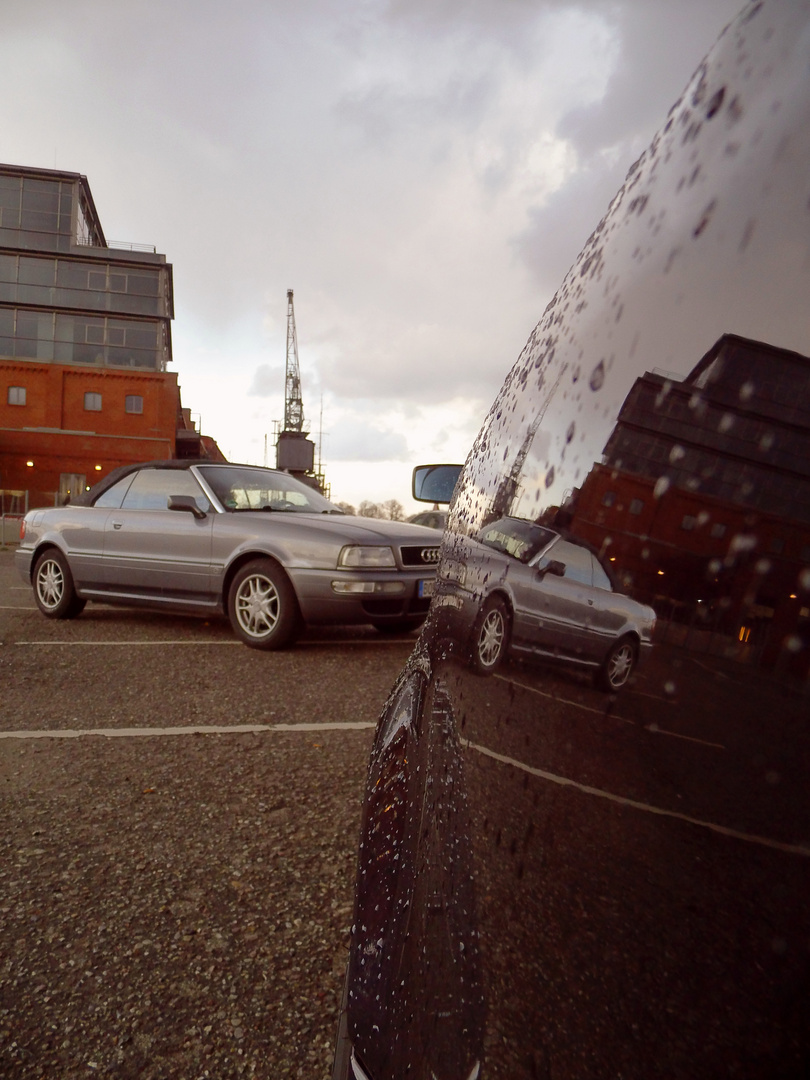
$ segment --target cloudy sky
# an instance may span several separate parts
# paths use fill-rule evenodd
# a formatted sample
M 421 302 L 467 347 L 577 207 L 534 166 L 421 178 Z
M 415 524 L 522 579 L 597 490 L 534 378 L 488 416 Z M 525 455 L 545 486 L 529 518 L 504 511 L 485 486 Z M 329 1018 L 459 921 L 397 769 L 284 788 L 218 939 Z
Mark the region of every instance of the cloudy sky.
M 739 0 L 236 0 L 12 0 L 4 6 L 0 59 L 8 91 L 0 102 L 0 161 L 80 172 L 87 175 L 108 240 L 154 244 L 175 267 L 174 361 L 184 400 L 232 461 L 274 463 L 273 424 L 283 417 L 287 288 L 294 289 L 305 414 L 336 501 L 398 499 L 410 511 L 410 468 L 421 461 L 464 460 L 492 399 L 548 302 L 621 183 L 718 34 L 744 4 Z

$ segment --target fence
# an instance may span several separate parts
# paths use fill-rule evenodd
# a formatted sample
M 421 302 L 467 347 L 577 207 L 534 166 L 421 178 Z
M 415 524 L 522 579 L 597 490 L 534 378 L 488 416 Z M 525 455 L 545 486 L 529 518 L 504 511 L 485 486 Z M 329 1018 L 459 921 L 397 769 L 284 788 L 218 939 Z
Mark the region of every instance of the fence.
M 0 489 L 0 547 L 18 543 L 20 523 L 25 514 L 32 508 L 58 505 L 60 500 L 58 492 L 44 492 L 33 490 L 22 490 Z

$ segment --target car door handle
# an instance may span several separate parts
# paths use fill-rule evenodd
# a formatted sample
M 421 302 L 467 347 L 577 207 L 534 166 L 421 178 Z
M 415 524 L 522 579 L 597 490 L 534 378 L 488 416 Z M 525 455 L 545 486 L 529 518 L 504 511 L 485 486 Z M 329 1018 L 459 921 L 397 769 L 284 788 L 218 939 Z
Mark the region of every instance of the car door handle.
M 123 521 L 113 521 L 112 524 L 114 529 L 117 530 L 121 529 L 123 525 Z

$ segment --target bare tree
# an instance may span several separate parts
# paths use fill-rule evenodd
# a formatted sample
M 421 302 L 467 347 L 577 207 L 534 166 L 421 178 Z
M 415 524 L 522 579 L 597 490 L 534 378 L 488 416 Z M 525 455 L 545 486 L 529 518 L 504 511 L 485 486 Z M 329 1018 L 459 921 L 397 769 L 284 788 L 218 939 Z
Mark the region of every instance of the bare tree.
M 360 516 L 364 516 L 372 518 L 380 518 L 384 516 L 382 512 L 381 507 L 377 504 L 368 500 L 363 500 L 359 506 L 358 512 Z
M 336 506 L 346 514 L 349 515 L 354 516 L 358 513 L 353 505 L 343 501 L 336 503 Z
M 399 501 L 395 499 L 389 499 L 381 504 L 382 516 L 393 521 L 403 521 L 405 517 L 404 509 Z

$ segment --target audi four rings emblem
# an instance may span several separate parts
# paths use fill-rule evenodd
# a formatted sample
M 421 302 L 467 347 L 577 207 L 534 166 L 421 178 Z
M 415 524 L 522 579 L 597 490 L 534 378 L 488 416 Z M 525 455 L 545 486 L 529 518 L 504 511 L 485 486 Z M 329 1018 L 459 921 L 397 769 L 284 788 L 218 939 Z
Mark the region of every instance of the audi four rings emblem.
M 440 549 L 438 547 L 422 548 L 421 556 L 422 561 L 426 563 L 437 563 L 439 560 Z

